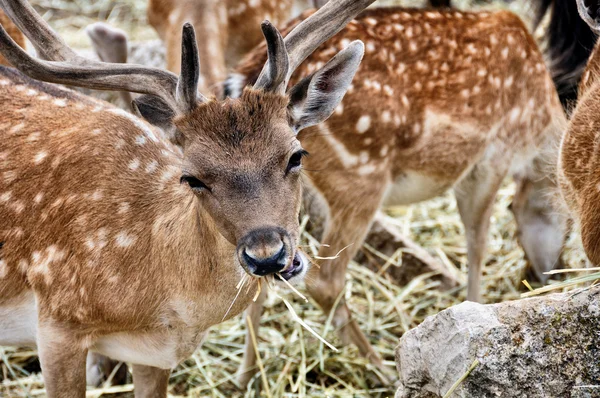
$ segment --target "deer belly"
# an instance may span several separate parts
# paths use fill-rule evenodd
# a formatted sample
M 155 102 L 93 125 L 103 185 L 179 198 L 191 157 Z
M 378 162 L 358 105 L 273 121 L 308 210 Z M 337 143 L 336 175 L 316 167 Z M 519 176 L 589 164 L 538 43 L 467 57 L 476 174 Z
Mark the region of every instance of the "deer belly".
M 13 346 L 34 346 L 36 343 L 37 327 L 37 308 L 33 291 L 27 291 L 21 295 L 0 304 L 0 345 Z
M 206 333 L 200 333 L 195 331 L 169 330 L 141 333 L 116 333 L 100 337 L 91 348 L 91 350 L 120 361 L 166 369 L 173 369 L 181 362 L 189 357 L 200 345 Z
M 385 206 L 396 206 L 413 204 L 436 197 L 442 194 L 451 187 L 452 184 L 429 176 L 412 171 L 406 171 L 392 182 L 385 194 L 383 204 Z

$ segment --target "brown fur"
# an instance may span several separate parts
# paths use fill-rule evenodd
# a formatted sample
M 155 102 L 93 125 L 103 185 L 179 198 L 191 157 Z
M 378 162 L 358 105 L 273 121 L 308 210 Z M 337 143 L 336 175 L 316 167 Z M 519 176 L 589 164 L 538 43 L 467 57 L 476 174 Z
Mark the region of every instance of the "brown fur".
M 16 26 L 1 9 L 0 11 L 0 25 L 6 30 L 9 35 L 20 47 L 25 48 L 26 44 L 24 35 L 22 33 Z M 10 64 L 0 53 L 0 65 L 10 66 Z
M 322 241 L 330 246 L 322 246 L 319 256 L 329 257 L 350 244 L 336 259 L 321 261 L 321 269 L 313 269 L 306 282 L 312 296 L 328 313 L 345 284 L 344 270 L 363 240 L 378 208 L 386 204 L 407 204 L 431 198 L 454 186 L 467 237 L 469 270 L 468 299 L 479 300 L 480 268 L 484 260 L 490 214 L 495 195 L 504 177 L 510 173 L 519 173 L 523 184 L 540 180 L 530 190 L 520 189 L 514 209 L 522 235 L 526 235 L 528 247 L 535 251 L 536 243 L 546 239 L 546 234 L 557 236 L 559 243 L 545 253 L 527 253 L 531 260 L 543 257 L 537 268 L 540 274 L 554 265 L 563 238 L 562 221 L 553 216 L 554 211 L 543 193 L 552 188 L 552 170 L 546 170 L 543 150 L 555 150 L 564 116 L 553 83 L 534 40 L 518 17 L 507 11 L 491 12 L 430 11 L 394 8 L 376 8 L 365 11 L 336 36 L 321 46 L 297 70 L 291 84 L 316 70 L 331 56 L 354 40 L 363 40 L 366 50 L 365 57 L 349 91 L 334 114 L 324 123 L 300 132 L 299 138 L 310 154 L 305 163 L 307 180 L 315 195 L 327 204 L 328 220 Z M 237 76 L 226 83 L 226 91 L 234 95 L 239 88 L 234 83 L 239 80 L 249 84 L 256 79 L 266 58 L 263 44 L 246 56 L 236 71 Z M 342 300 L 333 319 L 345 340 L 355 342 L 363 354 L 375 359 L 375 353 L 350 316 Z M 312 12 L 306 12 L 300 18 L 290 21 L 282 31 L 287 31 Z M 542 226 L 543 233 L 535 230 L 534 225 Z
M 597 115 L 597 109 L 600 102 L 600 42 L 594 48 L 582 77 L 579 87 L 578 102 L 572 116 L 561 145 L 560 162 L 560 181 L 563 195 L 568 205 L 574 212 L 580 224 L 582 241 L 586 254 L 593 264 L 600 264 L 600 202 L 598 198 L 600 190 L 600 161 L 598 157 L 597 144 L 598 131 L 600 131 L 600 119 Z

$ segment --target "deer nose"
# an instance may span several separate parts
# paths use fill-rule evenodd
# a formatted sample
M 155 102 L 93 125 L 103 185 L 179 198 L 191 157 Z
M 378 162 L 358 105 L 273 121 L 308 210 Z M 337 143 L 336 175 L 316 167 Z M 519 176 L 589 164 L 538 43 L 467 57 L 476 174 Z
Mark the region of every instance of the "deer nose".
M 277 231 L 269 230 L 260 230 L 249 233 L 243 240 L 243 244 L 240 245 L 240 259 L 246 267 L 248 272 L 257 276 L 264 276 L 276 273 L 282 271 L 285 267 L 287 263 L 287 251 L 281 235 Z

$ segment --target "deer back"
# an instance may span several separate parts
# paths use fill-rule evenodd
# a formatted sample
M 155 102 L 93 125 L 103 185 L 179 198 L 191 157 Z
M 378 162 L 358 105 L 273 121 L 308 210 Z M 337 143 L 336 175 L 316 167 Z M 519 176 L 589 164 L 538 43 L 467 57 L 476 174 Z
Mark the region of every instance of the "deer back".
M 488 152 L 505 153 L 504 161 L 532 156 L 542 142 L 557 139 L 557 125 L 564 122 L 564 116 L 549 74 L 534 40 L 518 17 L 506 11 L 477 13 L 454 11 L 429 11 L 393 8 L 366 10 L 336 36 L 324 44 L 307 59 L 297 71 L 296 78 L 310 74 L 320 66 L 328 56 L 352 40 L 359 39 L 365 42 L 365 57 L 349 91 L 335 113 L 324 123 L 301 133 L 300 138 L 312 156 L 307 159 L 309 169 L 349 169 L 360 176 L 384 173 L 394 178 L 410 170 L 433 177 L 447 188 Z M 265 58 L 265 50 L 263 45 L 247 55 L 225 85 L 225 93 L 238 96 L 240 88 L 256 79 Z M 320 173 L 308 172 L 313 180 L 320 180 Z M 287 29 L 297 22 L 291 20 Z M 300 18 L 310 15 L 307 11 Z

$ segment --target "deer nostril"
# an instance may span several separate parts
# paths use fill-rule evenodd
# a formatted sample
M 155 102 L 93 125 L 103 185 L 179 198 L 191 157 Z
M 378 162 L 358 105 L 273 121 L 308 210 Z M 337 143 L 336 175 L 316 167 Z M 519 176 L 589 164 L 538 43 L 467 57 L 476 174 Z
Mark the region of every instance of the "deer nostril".
M 257 250 L 255 249 L 245 248 L 242 253 L 243 259 L 247 266 L 250 272 L 258 276 L 264 276 L 281 271 L 286 266 L 286 251 L 283 242 L 280 242 L 280 244 L 274 248 L 261 248 Z

